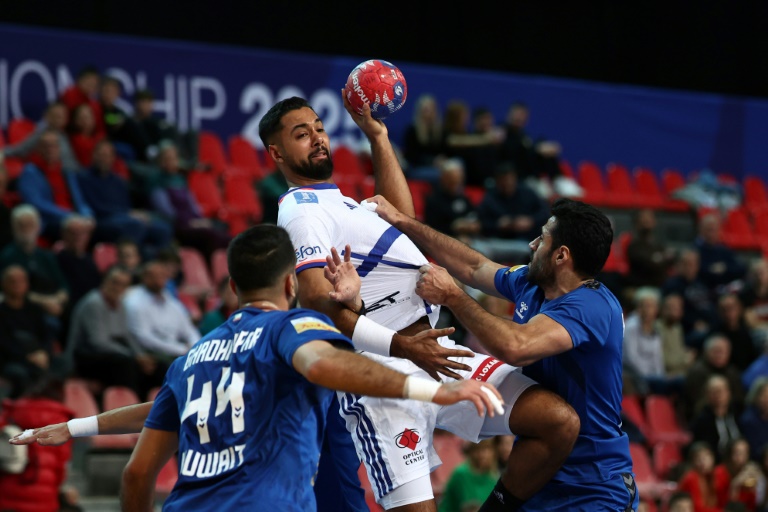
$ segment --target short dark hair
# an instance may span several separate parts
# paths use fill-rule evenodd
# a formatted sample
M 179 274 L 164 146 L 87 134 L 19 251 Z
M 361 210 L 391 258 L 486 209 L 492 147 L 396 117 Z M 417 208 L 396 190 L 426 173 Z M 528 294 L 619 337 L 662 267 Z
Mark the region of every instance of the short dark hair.
M 309 103 L 303 98 L 294 96 L 280 101 L 273 105 L 262 118 L 259 123 L 259 135 L 265 147 L 270 144 L 269 139 L 282 128 L 282 118 L 289 112 L 303 108 L 309 108 L 314 111 Z
M 574 262 L 574 270 L 585 277 L 595 277 L 602 269 L 609 255 L 613 239 L 613 230 L 610 222 L 606 215 L 595 207 L 585 203 L 566 198 L 560 198 L 553 203 L 551 211 L 556 220 L 554 228 L 551 233 L 553 241 L 552 247 L 568 246 Z
M 287 232 L 283 228 L 268 224 L 262 224 L 250 228 L 240 233 L 231 241 L 227 250 L 227 260 L 229 273 L 239 292 L 246 292 L 273 286 L 286 273 L 294 268 L 296 263 L 295 251 Z
M 142 89 L 135 92 L 133 96 L 133 101 L 136 102 L 144 100 L 154 100 L 154 95 L 151 90 L 147 89 Z
M 673 493 L 670 497 L 668 503 L 669 508 L 674 504 L 679 501 L 686 500 L 692 500 L 692 497 L 690 493 L 683 491 L 678 491 Z
M 100 70 L 96 66 L 92 65 L 86 65 L 79 69 L 76 80 L 79 80 L 85 77 L 90 76 L 101 76 Z

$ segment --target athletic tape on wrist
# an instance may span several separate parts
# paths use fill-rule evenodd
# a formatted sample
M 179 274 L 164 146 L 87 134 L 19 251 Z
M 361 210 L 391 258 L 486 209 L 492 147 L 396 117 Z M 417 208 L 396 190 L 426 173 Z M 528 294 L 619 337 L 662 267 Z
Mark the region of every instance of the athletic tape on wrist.
M 431 402 L 441 385 L 439 382 L 434 381 L 412 376 L 408 376 L 406 379 L 404 389 L 404 398 L 427 402 Z
M 88 416 L 90 417 L 72 419 L 67 422 L 68 428 L 72 437 L 86 437 L 98 435 L 98 420 L 96 416 Z
M 389 356 L 392 339 L 396 331 L 383 326 L 375 322 L 364 316 L 360 316 L 355 326 L 353 333 L 352 339 L 355 349 L 366 351 L 385 356 Z

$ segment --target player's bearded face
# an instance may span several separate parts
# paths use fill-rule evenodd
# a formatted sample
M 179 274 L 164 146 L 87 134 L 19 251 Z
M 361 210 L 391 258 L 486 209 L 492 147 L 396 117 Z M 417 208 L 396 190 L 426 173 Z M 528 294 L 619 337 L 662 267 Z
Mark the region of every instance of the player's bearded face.
M 551 261 L 554 248 L 544 251 L 536 251 L 529 266 L 529 271 L 527 277 L 528 281 L 535 285 L 544 288 L 549 287 L 555 283 L 554 263 Z
M 325 151 L 328 156 L 324 159 L 316 160 L 311 157 L 316 153 L 311 154 L 306 160 L 294 162 L 290 165 L 291 171 L 296 175 L 306 178 L 317 180 L 325 180 L 331 178 L 333 171 L 333 163 L 330 157 L 330 151 L 326 149 L 316 150 L 317 151 Z

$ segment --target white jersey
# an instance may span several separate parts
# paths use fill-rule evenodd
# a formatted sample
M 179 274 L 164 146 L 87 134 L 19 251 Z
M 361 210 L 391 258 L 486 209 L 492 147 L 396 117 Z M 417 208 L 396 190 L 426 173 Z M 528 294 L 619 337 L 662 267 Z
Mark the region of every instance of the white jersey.
M 323 183 L 289 190 L 281 197 L 279 205 L 278 225 L 286 229 L 294 245 L 297 259 L 296 273 L 309 268 L 325 266 L 325 259 L 334 247 L 341 253 L 347 244 L 351 245 L 353 262 L 357 268 L 362 281 L 361 294 L 367 310 L 366 316 L 376 322 L 395 330 L 403 329 L 427 314 L 433 327 L 439 317 L 439 306 L 430 306 L 414 292 L 421 267 L 429 262 L 409 238 L 375 213 L 364 208 L 354 199 L 344 196 L 335 184 Z

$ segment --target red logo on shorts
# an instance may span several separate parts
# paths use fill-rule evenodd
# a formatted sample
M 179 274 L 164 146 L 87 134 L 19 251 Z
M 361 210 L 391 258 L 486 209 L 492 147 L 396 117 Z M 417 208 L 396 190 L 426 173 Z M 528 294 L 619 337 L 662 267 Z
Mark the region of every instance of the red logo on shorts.
M 398 434 L 395 438 L 396 445 L 400 448 L 407 448 L 411 450 L 415 450 L 417 445 L 421 439 L 419 435 L 417 430 L 408 429 L 406 428 L 402 433 Z

